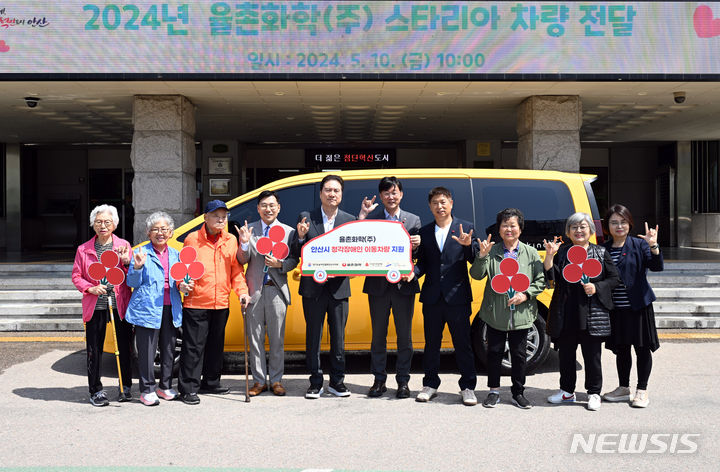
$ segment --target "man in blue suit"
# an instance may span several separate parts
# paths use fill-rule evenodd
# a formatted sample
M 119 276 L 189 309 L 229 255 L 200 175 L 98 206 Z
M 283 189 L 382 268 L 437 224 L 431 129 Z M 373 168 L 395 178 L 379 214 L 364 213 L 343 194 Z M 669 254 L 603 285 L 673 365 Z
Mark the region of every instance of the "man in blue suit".
M 310 375 L 310 386 L 304 396 L 309 399 L 319 399 L 323 392 L 323 373 L 320 367 L 320 348 L 324 322 L 327 315 L 330 338 L 330 375 L 328 391 L 337 397 L 346 397 L 350 395 L 350 391 L 344 384 L 345 357 L 344 346 L 344 338 L 349 309 L 350 283 L 347 277 L 331 277 L 323 283 L 315 282 L 311 277 L 303 276 L 300 281 L 299 292 L 301 296 L 304 315 L 306 322 L 306 362 Z M 294 254 L 300 255 L 302 244 L 345 223 L 355 220 L 354 216 L 339 209 L 345 182 L 340 176 L 329 174 L 322 179 L 320 193 L 321 206 L 309 212 L 305 211 L 299 215 L 295 240 L 293 246 Z
M 450 191 L 443 187 L 435 187 L 429 193 L 428 202 L 435 221 L 422 227 L 419 232 L 421 239 L 414 272 L 415 277 L 425 276 L 419 299 L 423 304 L 425 347 L 423 359 L 424 376 L 422 389 L 415 399 L 419 402 L 426 402 L 435 397 L 440 383 L 439 371 L 441 342 L 444 328 L 446 323 L 452 336 L 456 360 L 461 376 L 459 382 L 463 405 L 477 405 L 474 389 L 477 381 L 470 333 L 471 329 L 470 321 L 472 296 L 467 264 L 472 262 L 478 250 L 478 243 L 471 238 L 474 231 L 473 223 L 452 217 L 453 198 Z

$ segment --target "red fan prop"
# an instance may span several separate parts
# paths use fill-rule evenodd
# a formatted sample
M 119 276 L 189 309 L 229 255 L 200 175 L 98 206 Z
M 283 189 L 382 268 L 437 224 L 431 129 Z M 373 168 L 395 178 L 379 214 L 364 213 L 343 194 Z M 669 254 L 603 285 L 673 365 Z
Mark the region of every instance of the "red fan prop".
M 100 258 L 100 262 L 96 262 L 91 264 L 88 269 L 88 276 L 102 284 L 110 283 L 114 286 L 119 286 L 125 281 L 125 275 L 122 269 L 117 266 L 119 262 L 119 256 L 113 251 L 105 251 Z
M 257 252 L 263 255 L 271 255 L 278 259 L 285 259 L 289 254 L 289 249 L 288 245 L 282 242 L 285 236 L 285 229 L 281 226 L 277 225 L 270 228 L 268 232 L 268 236 L 264 236 L 259 238 L 256 243 Z M 268 268 L 266 265 L 263 271 L 267 272 Z
M 188 284 L 192 280 L 199 280 L 204 274 L 205 269 L 203 263 L 196 261 L 197 253 L 193 247 L 187 246 L 180 251 L 179 257 L 180 261 L 172 265 L 170 269 L 170 275 L 172 279 L 179 282 L 182 281 Z
M 563 276 L 567 282 L 572 283 L 582 282 L 584 284 L 588 284 L 591 278 L 599 276 L 602 272 L 602 263 L 596 259 L 588 258 L 587 250 L 584 247 L 575 245 L 568 250 L 567 256 L 570 263 L 563 270 Z
M 524 292 L 529 289 L 530 284 L 530 280 L 528 276 L 519 272 L 519 264 L 514 258 L 506 258 L 501 261 L 500 266 L 501 274 L 495 275 L 491 281 L 491 287 L 496 293 L 503 294 L 507 294 L 509 299 L 513 297 L 518 292 Z M 515 306 L 511 304 L 510 309 L 514 310 Z

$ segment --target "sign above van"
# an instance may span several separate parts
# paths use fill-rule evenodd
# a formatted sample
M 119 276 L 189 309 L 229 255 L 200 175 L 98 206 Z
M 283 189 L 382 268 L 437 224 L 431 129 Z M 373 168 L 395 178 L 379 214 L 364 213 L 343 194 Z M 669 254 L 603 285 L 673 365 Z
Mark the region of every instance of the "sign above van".
M 317 170 L 338 169 L 392 168 L 396 167 L 396 149 L 359 149 L 355 148 L 351 149 L 324 148 L 322 149 L 306 149 L 306 167 L 313 168 Z
M 319 79 L 377 78 L 377 74 L 410 80 L 429 75 L 541 75 L 543 80 L 556 80 L 559 74 L 603 75 L 720 74 L 717 52 L 720 39 L 720 4 L 716 2 L 587 2 L 353 1 L 241 1 L 189 0 L 92 2 L 85 0 L 9 0 L 0 3 L 0 77 L 42 74 L 73 74 L 72 78 L 111 78 L 135 74 L 158 80 L 189 75 L 222 79 L 245 76 L 315 76 Z

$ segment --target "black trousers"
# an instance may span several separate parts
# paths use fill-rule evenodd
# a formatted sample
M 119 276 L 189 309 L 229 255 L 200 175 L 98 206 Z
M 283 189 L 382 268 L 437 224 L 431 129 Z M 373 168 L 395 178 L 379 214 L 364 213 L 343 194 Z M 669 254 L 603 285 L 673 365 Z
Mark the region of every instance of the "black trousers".
M 637 359 L 637 372 L 638 376 L 637 389 L 643 390 L 647 390 L 647 385 L 652 368 L 652 354 L 649 346 L 639 346 L 635 345 L 634 347 Z M 616 361 L 616 365 L 618 372 L 619 382 L 620 386 L 629 387 L 630 379 L 629 381 L 632 364 L 631 349 L 631 345 L 615 345 Z
M 577 378 L 576 367 L 576 353 L 578 345 L 580 345 L 584 361 L 585 375 L 585 385 L 588 395 L 593 394 L 600 394 L 602 387 L 602 378 L 601 355 L 603 338 L 590 336 L 586 331 L 582 331 L 571 339 L 563 339 L 562 337 L 555 343 L 558 349 L 559 359 L 560 381 L 560 388 L 569 393 L 574 393 Z
M 389 287 L 382 296 L 368 295 L 371 322 L 372 326 L 371 357 L 371 371 L 377 381 L 385 382 L 387 377 L 386 369 L 387 363 L 387 336 L 390 313 L 392 309 L 397 341 L 396 379 L 397 383 L 408 383 L 410 379 L 410 369 L 413 355 L 412 334 L 412 323 L 415 294 L 402 294 L 394 287 Z
M 320 348 L 324 322 L 326 315 L 328 323 L 330 339 L 330 384 L 337 384 L 344 381 L 345 363 L 344 338 L 349 308 L 347 298 L 337 300 L 325 288 L 318 298 L 302 297 L 303 310 L 306 323 L 306 366 L 310 374 L 309 378 L 311 386 L 321 387 L 323 383 L 323 372 L 320 365 Z
M 93 394 L 103 389 L 100 370 L 104 343 L 109 321 L 109 310 L 95 310 L 91 319 L 85 323 L 85 329 L 89 394 Z M 130 388 L 132 384 L 132 364 L 131 360 L 132 346 L 132 325 L 121 319 L 113 309 L 117 338 L 121 372 L 124 387 Z
M 526 378 L 525 371 L 528 329 L 524 329 L 508 331 L 499 331 L 487 325 L 487 358 L 488 382 L 487 384 L 489 388 L 500 388 L 501 366 L 505 349 L 506 339 L 509 347 L 511 358 L 511 376 L 512 384 L 511 389 L 512 395 L 519 395 L 524 393 L 524 386 Z
M 474 390 L 477 382 L 477 377 L 471 342 L 470 332 L 471 328 L 469 319 L 471 311 L 470 304 L 464 305 L 449 305 L 442 299 L 438 304 L 423 304 L 425 344 L 423 359 L 423 367 L 424 371 L 423 386 L 438 388 L 440 384 L 439 370 L 440 364 L 440 351 L 445 324 L 447 324 L 452 337 L 457 365 L 461 374 L 459 385 L 461 390 L 468 389 Z
M 141 393 L 149 393 L 155 391 L 156 383 L 154 368 L 155 356 L 159 346 L 160 360 L 160 377 L 159 388 L 165 390 L 172 387 L 172 374 L 176 336 L 176 329 L 173 324 L 171 305 L 165 305 L 163 309 L 161 327 L 157 329 L 135 326 L 136 342 L 138 357 L 139 384 Z
M 179 373 L 178 385 L 180 393 L 197 393 L 201 387 L 210 388 L 219 387 L 223 361 L 225 329 L 229 314 L 229 308 L 219 309 L 203 309 L 183 308 L 183 341 L 181 351 L 181 359 Z

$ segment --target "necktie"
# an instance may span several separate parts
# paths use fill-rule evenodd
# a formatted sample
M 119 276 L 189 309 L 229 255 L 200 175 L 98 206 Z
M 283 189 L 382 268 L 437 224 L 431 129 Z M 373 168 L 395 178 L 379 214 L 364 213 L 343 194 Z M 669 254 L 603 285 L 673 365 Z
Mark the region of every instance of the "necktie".
M 264 285 L 268 282 L 269 278 L 268 268 L 266 265 L 265 268 L 263 280 L 263 285 Z M 267 238 L 269 231 L 269 227 L 267 224 L 264 229 L 263 236 Z

